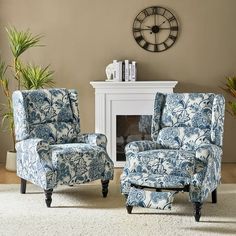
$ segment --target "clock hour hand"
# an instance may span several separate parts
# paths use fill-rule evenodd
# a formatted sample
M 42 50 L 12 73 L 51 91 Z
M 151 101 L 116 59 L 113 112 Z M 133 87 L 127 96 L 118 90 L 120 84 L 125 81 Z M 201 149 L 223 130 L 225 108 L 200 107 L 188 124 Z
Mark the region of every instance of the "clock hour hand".
M 133 28 L 134 33 L 135 32 L 138 32 L 147 30 L 148 31 L 152 31 L 152 26 L 148 26 L 144 25 L 144 26 L 148 28 Z
M 159 28 L 159 30 L 170 30 L 170 28 Z

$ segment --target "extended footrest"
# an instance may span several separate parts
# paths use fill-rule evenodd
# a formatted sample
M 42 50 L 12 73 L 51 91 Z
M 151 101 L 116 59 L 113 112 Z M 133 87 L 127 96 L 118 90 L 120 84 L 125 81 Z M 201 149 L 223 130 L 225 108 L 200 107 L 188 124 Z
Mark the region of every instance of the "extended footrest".
M 130 192 L 129 192 L 126 204 L 127 206 L 128 213 L 131 213 L 132 208 L 129 207 L 135 206 L 158 209 L 162 210 L 169 209 L 170 211 L 174 198 L 174 194 L 177 192 L 158 192 L 137 188 L 133 186 L 133 187 L 130 188 Z

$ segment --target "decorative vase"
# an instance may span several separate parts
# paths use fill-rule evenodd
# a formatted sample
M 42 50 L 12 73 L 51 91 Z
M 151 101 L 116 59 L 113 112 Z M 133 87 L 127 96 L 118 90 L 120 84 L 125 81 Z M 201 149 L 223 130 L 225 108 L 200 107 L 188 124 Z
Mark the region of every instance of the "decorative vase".
M 6 163 L 6 169 L 9 171 L 16 171 L 16 152 L 9 151 L 7 152 Z

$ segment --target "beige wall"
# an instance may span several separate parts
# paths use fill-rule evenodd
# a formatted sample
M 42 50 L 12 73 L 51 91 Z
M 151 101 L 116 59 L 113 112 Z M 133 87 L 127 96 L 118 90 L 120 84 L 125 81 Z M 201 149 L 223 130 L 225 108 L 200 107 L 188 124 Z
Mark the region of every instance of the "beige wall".
M 94 131 L 94 92 L 89 82 L 93 80 L 105 80 L 104 67 L 114 59 L 130 59 L 138 61 L 138 80 L 179 80 L 176 91 L 199 92 L 199 91 L 222 92 L 219 87 L 225 76 L 235 74 L 236 68 L 236 31 L 235 27 L 236 17 L 235 11 L 236 7 L 236 0 L 121 0 L 42 0 L 38 1 L 30 0 L 0 0 L 0 49 L 3 57 L 9 59 L 10 55 L 7 43 L 4 27 L 8 25 L 13 25 L 20 29 L 30 28 L 33 33 L 43 33 L 45 37 L 42 42 L 47 47 L 34 49 L 26 55 L 24 59 L 45 65 L 50 64 L 55 71 L 56 87 L 77 88 L 80 92 L 80 105 L 82 125 L 82 131 Z M 164 53 L 150 53 L 140 48 L 133 39 L 131 28 L 134 18 L 141 9 L 153 5 L 161 5 L 174 11 L 180 23 L 180 35 L 175 45 Z M 236 161 L 236 156 L 233 149 L 236 141 L 236 121 L 227 114 L 226 118 L 224 152 L 224 162 Z M 10 147 L 9 137 L 5 134 L 0 134 L 0 161 L 4 161 L 6 149 Z M 4 101 L 0 94 L 0 102 Z

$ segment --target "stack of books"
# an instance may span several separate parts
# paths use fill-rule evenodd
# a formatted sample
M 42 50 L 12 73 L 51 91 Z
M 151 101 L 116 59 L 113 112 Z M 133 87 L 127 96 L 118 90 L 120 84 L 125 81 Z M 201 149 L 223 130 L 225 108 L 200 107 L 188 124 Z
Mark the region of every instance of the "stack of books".
M 137 65 L 136 61 L 132 61 L 126 60 L 123 61 L 113 60 L 113 64 L 112 62 L 113 68 L 112 77 L 112 81 L 116 82 L 120 82 L 125 81 L 123 82 L 136 81 L 137 79 Z M 109 81 L 111 81 L 110 79 Z

